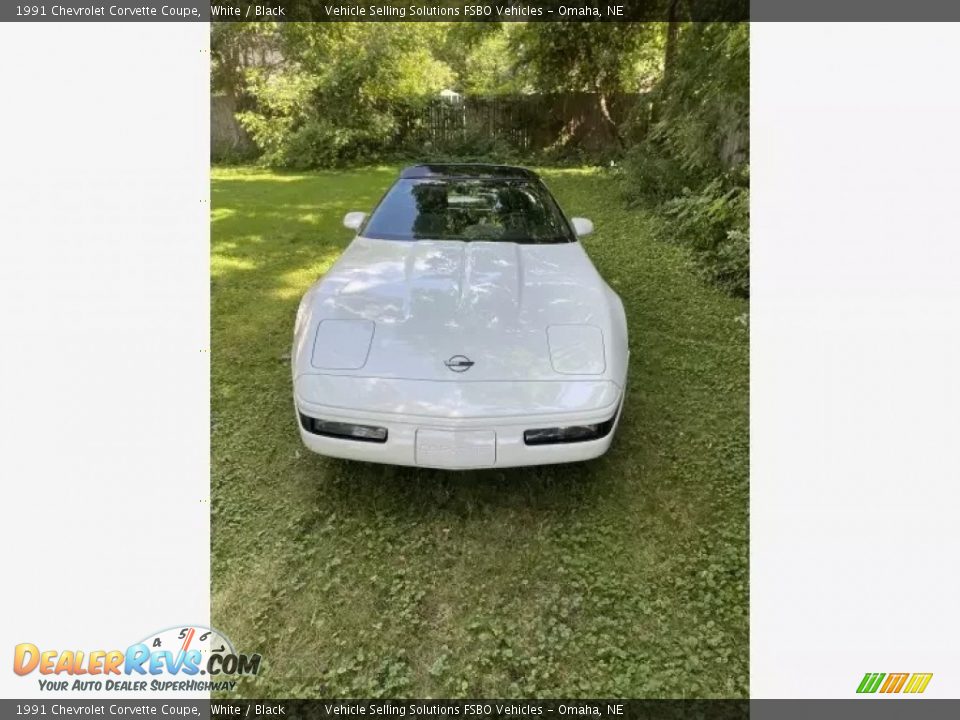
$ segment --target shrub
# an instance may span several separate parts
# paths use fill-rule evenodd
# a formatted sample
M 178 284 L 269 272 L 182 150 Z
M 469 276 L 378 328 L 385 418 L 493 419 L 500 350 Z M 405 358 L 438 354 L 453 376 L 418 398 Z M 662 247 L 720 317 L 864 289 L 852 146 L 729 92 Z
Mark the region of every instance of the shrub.
M 479 130 L 469 130 L 461 137 L 452 137 L 445 142 L 432 143 L 428 141 L 409 148 L 410 155 L 421 155 L 425 154 L 438 161 L 491 162 L 506 162 L 518 159 L 516 151 L 509 143 L 487 132 Z
M 684 185 L 689 179 L 688 174 L 683 171 L 678 160 L 651 141 L 646 141 L 636 146 L 628 153 L 624 163 L 624 193 L 629 204 L 660 203 L 678 195 L 683 191 Z
M 691 247 L 705 276 L 736 295 L 749 295 L 749 196 L 748 145 L 749 71 L 748 28 L 744 23 L 692 23 L 681 32 L 672 78 L 657 89 L 655 121 L 644 139 L 629 151 L 623 172 L 624 192 L 629 202 L 649 204 L 669 218 L 669 239 Z
M 661 210 L 672 221 L 668 224 L 669 240 L 690 246 L 706 277 L 736 295 L 749 296 L 749 189 L 748 168 L 744 167 L 739 171 L 722 175 L 709 181 L 696 192 L 689 190 L 663 204 Z
M 335 125 L 321 117 L 311 118 L 290 133 L 285 142 L 280 163 L 285 167 L 299 169 L 340 167 L 381 160 L 387 152 L 388 139 L 395 133 L 395 125 L 391 118 L 373 114 L 363 126 Z

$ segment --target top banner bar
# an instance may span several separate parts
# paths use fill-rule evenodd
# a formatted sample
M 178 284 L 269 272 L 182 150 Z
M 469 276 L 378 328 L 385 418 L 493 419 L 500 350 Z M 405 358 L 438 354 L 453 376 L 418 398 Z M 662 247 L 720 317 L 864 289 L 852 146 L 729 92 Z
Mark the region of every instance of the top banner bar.
M 499 22 L 639 22 L 692 21 L 697 22 L 786 21 L 960 21 L 960 3 L 941 0 L 917 0 L 907 3 L 890 0 L 803 0 L 620 0 L 529 0 L 231 0 L 91 0 L 28 1 L 0 3 L 0 21 L 41 22 L 322 22 L 430 22 L 434 21 Z
M 253 22 L 427 22 L 435 21 L 508 22 L 632 22 L 678 20 L 707 21 L 746 21 L 749 14 L 748 0 L 504 0 L 219 0 L 212 3 L 195 0 L 64 0 L 29 2 L 0 5 L 0 21 L 58 21 Z

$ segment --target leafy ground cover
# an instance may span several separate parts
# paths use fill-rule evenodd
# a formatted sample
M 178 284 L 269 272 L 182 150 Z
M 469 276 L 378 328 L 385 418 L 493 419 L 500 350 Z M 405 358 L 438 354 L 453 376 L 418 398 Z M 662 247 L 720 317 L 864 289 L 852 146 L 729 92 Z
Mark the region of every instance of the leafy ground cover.
M 351 239 L 340 220 L 348 209 L 370 209 L 395 176 L 396 168 L 378 167 L 352 171 L 281 174 L 246 168 L 212 171 L 212 620 L 239 648 L 264 654 L 261 677 L 241 687 L 246 695 L 264 697 L 376 697 L 381 696 L 746 697 L 748 686 L 748 304 L 698 279 L 686 248 L 657 241 L 660 218 L 622 206 L 614 179 L 594 170 L 543 170 L 544 178 L 568 212 L 593 218 L 598 231 L 584 242 L 597 268 L 624 299 L 631 333 L 630 385 L 620 428 L 610 453 L 591 463 L 527 469 L 459 473 L 388 467 L 322 458 L 302 449 L 293 416 L 288 357 L 294 315 L 301 292 L 325 272 Z

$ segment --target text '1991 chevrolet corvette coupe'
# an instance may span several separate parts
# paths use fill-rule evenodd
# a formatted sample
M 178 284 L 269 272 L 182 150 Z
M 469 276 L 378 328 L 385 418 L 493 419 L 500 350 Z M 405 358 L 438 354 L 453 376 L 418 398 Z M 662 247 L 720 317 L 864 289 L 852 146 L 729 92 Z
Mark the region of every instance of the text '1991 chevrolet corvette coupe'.
M 567 219 L 537 174 L 520 167 L 472 165 L 420 165 L 404 169 L 369 217 L 359 212 L 347 213 L 343 223 L 358 234 L 327 274 L 307 291 L 297 311 L 292 358 L 294 397 L 301 437 L 308 448 L 323 455 L 390 464 L 456 469 L 520 466 L 586 460 L 603 454 L 609 448 L 622 408 L 628 368 L 627 328 L 622 302 L 599 275 L 578 239 L 594 230 L 591 221 L 581 218 Z

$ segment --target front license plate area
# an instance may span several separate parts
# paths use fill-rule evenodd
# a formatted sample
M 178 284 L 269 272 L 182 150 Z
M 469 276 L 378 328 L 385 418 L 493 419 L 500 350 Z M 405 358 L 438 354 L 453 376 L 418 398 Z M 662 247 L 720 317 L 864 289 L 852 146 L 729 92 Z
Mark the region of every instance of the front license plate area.
M 428 429 L 418 429 L 416 439 L 416 464 L 425 466 L 447 468 L 477 468 L 494 466 L 496 459 L 496 434 L 493 430 L 455 431 Z

